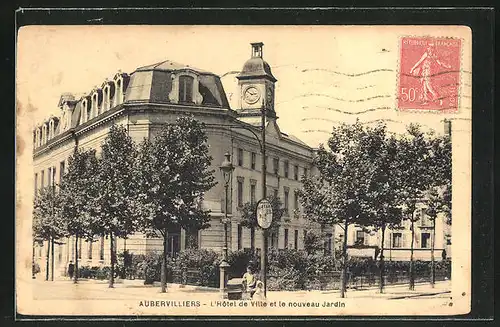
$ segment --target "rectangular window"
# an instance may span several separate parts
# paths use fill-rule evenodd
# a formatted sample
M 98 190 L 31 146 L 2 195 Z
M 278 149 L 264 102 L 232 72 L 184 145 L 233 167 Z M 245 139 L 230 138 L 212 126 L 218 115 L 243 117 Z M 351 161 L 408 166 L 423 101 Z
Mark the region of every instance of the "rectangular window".
M 238 162 L 238 166 L 243 166 L 243 158 L 244 152 L 243 154 L 243 149 L 238 149 L 238 159 L 237 157 Z
M 289 163 L 288 161 L 284 161 L 284 177 L 287 178 L 288 178 L 289 174 Z
M 60 163 L 59 180 L 61 182 L 63 178 L 65 170 L 65 161 L 61 161 Z
M 428 214 L 427 216 L 422 208 L 420 211 L 419 209 L 420 220 L 421 226 L 429 227 L 433 226 L 432 225 L 431 219 L 430 221 Z
M 299 208 L 299 196 L 297 192 L 294 192 L 294 210 L 298 210 Z
M 277 158 L 273 158 L 273 170 L 274 174 L 278 175 L 279 173 L 279 159 Z
M 52 183 L 51 185 L 54 189 L 56 182 L 56 167 L 54 167 L 56 166 L 52 167 L 52 172 L 51 170 L 52 176 Z
M 34 175 L 34 188 L 35 196 L 37 195 L 38 187 L 38 175 L 36 172 Z
M 193 97 L 192 95 L 193 91 L 193 86 L 194 78 L 190 76 L 180 76 L 179 79 L 179 102 L 193 103 Z
M 53 186 L 52 185 L 52 169 L 50 166 L 47 170 L 48 184 L 49 187 Z
M 200 246 L 198 246 L 199 242 L 198 237 L 198 230 L 194 230 L 192 231 L 186 231 L 185 236 L 185 248 L 188 249 L 196 249 Z
M 251 169 L 255 170 L 256 166 L 256 153 L 252 152 L 251 155 Z
M 92 259 L 93 243 L 92 241 L 88 241 L 88 259 L 92 260 L 90 259 Z
M 422 233 L 421 236 L 421 248 L 430 248 L 430 233 Z
M 288 244 L 289 236 L 288 238 L 289 231 L 286 227 L 284 230 L 284 248 L 287 249 L 288 249 Z
M 104 260 L 104 236 L 101 236 L 100 241 L 99 258 L 99 260 Z
M 251 236 L 250 238 L 251 246 L 252 249 L 255 249 L 255 229 L 253 226 L 250 230 Z
M 332 241 L 333 237 L 331 233 L 327 233 L 326 235 L 325 244 L 325 250 L 326 254 L 331 254 L 332 252 Z
M 306 168 L 304 168 L 303 173 L 304 177 L 307 177 L 308 173 L 308 169 Z
M 255 204 L 256 198 L 256 186 L 255 184 L 251 184 L 250 189 L 250 200 L 251 204 Z
M 397 248 L 403 247 L 402 246 L 402 233 L 393 233 L 392 236 L 392 247 Z
M 243 183 L 242 181 L 238 181 L 237 184 L 237 203 L 239 207 L 243 206 Z
M 294 230 L 294 249 L 297 250 L 298 248 L 298 238 L 299 232 L 298 230 Z
M 359 245 L 363 245 L 365 241 L 365 232 L 363 231 L 356 231 L 356 244 Z
M 278 189 L 274 189 L 273 192 L 274 197 L 276 198 L 280 197 L 279 196 L 278 192 L 279 193 Z
M 45 185 L 44 186 L 45 181 L 44 174 L 45 176 L 45 172 L 43 169 L 41 172 L 41 180 L 40 184 L 42 189 Z
M 288 203 L 289 199 L 289 190 L 285 189 L 284 192 L 284 214 L 288 216 L 289 212 L 289 207 Z
M 279 235 L 278 231 L 274 231 L 270 233 L 270 246 L 273 248 L 278 248 L 278 243 Z
M 241 250 L 242 248 L 242 226 L 239 224 L 238 223 L 237 230 L 238 235 L 237 240 L 238 250 Z
M 298 180 L 298 173 L 299 175 L 298 171 L 299 169 L 297 165 L 295 165 L 294 168 L 294 180 Z

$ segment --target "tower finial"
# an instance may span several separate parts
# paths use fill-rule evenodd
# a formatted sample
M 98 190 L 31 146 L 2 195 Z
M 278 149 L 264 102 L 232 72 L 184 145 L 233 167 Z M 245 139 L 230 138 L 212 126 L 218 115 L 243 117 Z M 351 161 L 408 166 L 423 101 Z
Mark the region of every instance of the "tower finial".
M 251 43 L 252 49 L 252 57 L 257 57 L 261 58 L 263 57 L 263 53 L 262 49 L 264 44 L 261 42 L 257 42 L 255 43 Z

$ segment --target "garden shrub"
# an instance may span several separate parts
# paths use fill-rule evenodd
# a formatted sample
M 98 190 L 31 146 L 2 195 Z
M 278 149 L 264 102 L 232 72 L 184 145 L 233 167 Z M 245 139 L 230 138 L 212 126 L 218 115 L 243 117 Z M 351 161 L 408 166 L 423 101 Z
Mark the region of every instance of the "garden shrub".
M 243 249 L 245 250 L 240 250 L 229 253 L 228 258 L 228 262 L 230 265 L 229 272 L 230 278 L 237 278 L 242 277 L 246 270 L 249 265 L 253 271 L 257 273 L 260 269 L 260 258 L 255 252 L 250 249 Z
M 220 254 L 212 250 L 204 249 L 188 249 L 178 254 L 173 263 L 174 268 L 182 271 L 195 270 L 199 272 L 199 279 L 195 282 L 202 286 L 206 286 L 217 287 L 219 283 L 219 272 Z
M 161 275 L 162 253 L 158 252 L 150 252 L 144 256 L 143 260 L 137 263 L 136 269 L 137 273 L 137 279 L 144 279 L 144 284 L 151 284 L 156 281 L 160 281 Z M 167 261 L 167 272 L 171 265 L 170 266 Z

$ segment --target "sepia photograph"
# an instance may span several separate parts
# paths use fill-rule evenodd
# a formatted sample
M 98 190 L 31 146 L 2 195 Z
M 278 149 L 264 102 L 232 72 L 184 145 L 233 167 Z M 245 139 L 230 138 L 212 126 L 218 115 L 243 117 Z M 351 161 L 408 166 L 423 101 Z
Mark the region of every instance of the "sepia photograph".
M 16 309 L 20 314 L 42 316 L 324 316 L 369 315 L 449 316 L 471 312 L 472 32 L 468 26 L 217 25 L 32 25 L 19 28 L 16 43 L 16 119 L 17 143 L 23 145 L 16 158 Z

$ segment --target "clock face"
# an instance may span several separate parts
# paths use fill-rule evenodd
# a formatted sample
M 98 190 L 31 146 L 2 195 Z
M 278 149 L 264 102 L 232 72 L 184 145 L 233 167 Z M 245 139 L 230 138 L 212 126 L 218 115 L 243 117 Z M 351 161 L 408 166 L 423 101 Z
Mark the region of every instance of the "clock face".
M 260 91 L 254 86 L 249 86 L 244 92 L 243 97 L 246 103 L 251 104 L 255 103 L 259 100 L 260 96 Z

